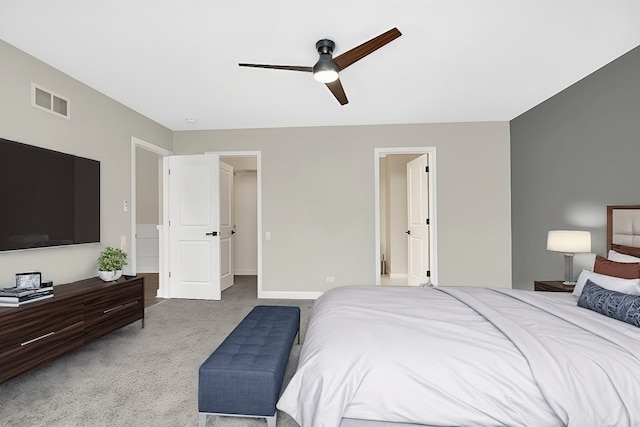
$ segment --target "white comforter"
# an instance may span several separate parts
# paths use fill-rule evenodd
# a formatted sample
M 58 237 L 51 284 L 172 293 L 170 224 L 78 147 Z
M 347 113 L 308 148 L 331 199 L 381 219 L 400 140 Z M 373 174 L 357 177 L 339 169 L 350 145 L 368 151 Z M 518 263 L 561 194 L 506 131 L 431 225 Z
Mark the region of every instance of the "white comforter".
M 327 292 L 314 303 L 297 371 L 278 402 L 278 408 L 288 413 L 303 427 L 337 427 L 343 417 L 444 426 L 640 426 L 640 329 L 577 306 L 575 298 L 568 294 L 473 288 L 402 288 L 371 286 L 337 288 Z

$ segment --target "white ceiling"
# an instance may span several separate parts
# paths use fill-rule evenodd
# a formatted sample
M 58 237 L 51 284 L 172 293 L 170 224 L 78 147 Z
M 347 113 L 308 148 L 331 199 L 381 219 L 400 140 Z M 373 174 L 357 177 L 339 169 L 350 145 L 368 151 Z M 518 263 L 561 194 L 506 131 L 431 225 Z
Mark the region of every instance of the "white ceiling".
M 321 3 L 298 0 L 0 0 L 0 38 L 173 130 L 284 127 L 396 123 L 420 123 L 510 120 L 640 44 L 640 0 L 325 0 Z M 341 80 L 350 103 L 341 107 L 330 92 L 309 73 L 237 67 L 239 62 L 311 66 L 318 60 L 314 42 L 325 37 L 336 42 L 334 57 L 396 26 L 404 35 L 341 72 Z M 185 118 L 196 118 L 198 123 L 187 123 Z

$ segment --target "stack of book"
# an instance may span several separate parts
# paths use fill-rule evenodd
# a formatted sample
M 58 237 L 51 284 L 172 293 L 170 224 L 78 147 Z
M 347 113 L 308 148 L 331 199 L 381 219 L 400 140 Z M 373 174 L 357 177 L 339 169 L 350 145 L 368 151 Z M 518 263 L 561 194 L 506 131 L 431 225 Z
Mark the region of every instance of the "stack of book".
M 16 288 L 18 287 L 0 289 L 0 307 L 18 307 L 25 304 L 42 300 L 53 297 L 53 286 L 44 286 L 46 287 L 34 288 Z

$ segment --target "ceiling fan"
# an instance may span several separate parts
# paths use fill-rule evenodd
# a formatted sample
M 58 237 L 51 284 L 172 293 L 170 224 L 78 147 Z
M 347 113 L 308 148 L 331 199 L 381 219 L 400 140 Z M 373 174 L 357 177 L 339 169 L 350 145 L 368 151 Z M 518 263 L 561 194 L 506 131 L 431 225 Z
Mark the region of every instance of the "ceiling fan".
M 341 105 L 347 104 L 348 100 L 345 93 L 339 78 L 339 72 L 366 56 L 399 37 L 402 33 L 396 28 L 394 28 L 334 58 L 331 57 L 336 44 L 331 40 L 325 39 L 319 40 L 316 44 L 316 48 L 319 54 L 319 60 L 313 67 L 240 63 L 239 66 L 244 67 L 248 67 L 274 69 L 294 71 L 311 72 L 316 80 L 325 84 Z

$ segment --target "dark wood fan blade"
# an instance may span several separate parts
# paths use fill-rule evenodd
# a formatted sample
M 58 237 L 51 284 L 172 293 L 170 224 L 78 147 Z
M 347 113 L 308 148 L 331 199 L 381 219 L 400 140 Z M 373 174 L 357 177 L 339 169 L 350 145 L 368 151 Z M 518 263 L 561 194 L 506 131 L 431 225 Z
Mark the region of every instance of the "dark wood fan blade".
M 333 82 L 325 83 L 326 85 L 341 105 L 344 105 L 348 103 L 348 100 L 345 93 L 339 78 Z
M 239 63 L 238 65 L 242 67 L 264 68 L 269 69 L 273 69 L 286 70 L 295 71 L 310 72 L 314 71 L 312 67 L 298 66 L 273 65 L 261 64 L 255 64 Z
M 396 28 L 390 30 L 332 59 L 337 65 L 340 71 L 359 60 L 392 41 L 402 35 L 400 31 Z

